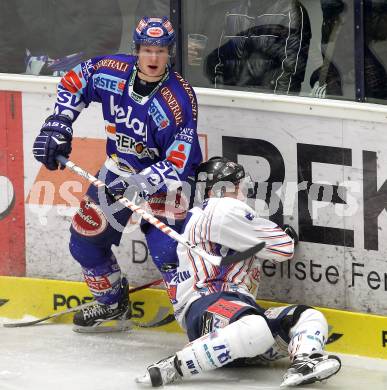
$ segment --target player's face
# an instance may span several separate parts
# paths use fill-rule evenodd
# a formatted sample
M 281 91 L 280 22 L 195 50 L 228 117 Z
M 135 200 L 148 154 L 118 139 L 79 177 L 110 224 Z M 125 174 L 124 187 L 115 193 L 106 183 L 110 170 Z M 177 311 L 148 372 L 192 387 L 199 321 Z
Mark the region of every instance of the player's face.
M 238 199 L 243 198 L 240 200 L 245 200 L 248 198 L 252 198 L 254 195 L 254 190 L 255 184 L 252 179 L 250 175 L 246 172 L 244 178 L 240 180 L 240 181 L 238 185 L 238 191 L 239 195 Z
M 232 193 L 232 197 L 233 197 L 244 202 L 246 202 L 247 199 L 252 197 L 254 193 L 254 183 L 251 178 L 247 173 L 246 176 L 242 179 L 241 179 L 239 183 L 235 185 L 234 189 Z
M 168 47 L 150 46 L 143 46 L 143 45 L 139 47 L 138 56 L 138 64 L 141 72 L 147 75 L 154 77 L 160 76 L 164 74 L 166 66 L 168 62 L 169 58 L 169 52 Z

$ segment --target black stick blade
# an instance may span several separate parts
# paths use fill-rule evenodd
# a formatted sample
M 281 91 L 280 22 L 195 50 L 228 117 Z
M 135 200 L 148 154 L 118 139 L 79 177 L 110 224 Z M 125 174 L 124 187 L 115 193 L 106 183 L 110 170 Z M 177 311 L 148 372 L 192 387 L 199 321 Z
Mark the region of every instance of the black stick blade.
M 238 252 L 229 256 L 223 257 L 223 258 L 220 263 L 220 266 L 223 266 L 231 264 L 245 260 L 254 255 L 260 251 L 265 247 L 265 242 L 260 242 L 260 243 L 242 252 Z
M 25 322 L 7 323 L 3 323 L 3 327 L 9 328 L 24 327 L 31 326 L 37 324 L 53 317 L 50 316 L 49 316 L 35 320 Z

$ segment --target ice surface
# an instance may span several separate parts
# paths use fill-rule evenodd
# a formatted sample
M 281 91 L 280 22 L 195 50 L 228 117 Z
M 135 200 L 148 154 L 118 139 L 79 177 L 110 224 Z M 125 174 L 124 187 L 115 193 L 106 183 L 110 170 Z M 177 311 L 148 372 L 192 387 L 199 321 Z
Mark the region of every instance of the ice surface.
M 49 390 L 105 390 L 146 389 L 150 387 L 134 383 L 134 377 L 144 373 L 147 365 L 172 354 L 186 343 L 186 337 L 182 334 L 175 334 L 144 330 L 135 330 L 123 333 L 95 334 L 78 334 L 73 332 L 70 325 L 58 324 L 44 324 L 23 328 L 4 328 L 0 326 L 0 390 Z M 189 381 L 169 385 L 166 389 L 235 389 L 279 389 L 282 376 L 287 366 L 287 361 L 281 361 L 270 367 L 238 369 L 223 369 L 204 374 Z M 340 355 L 343 361 L 343 367 L 340 373 L 323 384 L 316 384 L 296 389 L 317 389 L 332 390 L 365 388 L 375 390 L 387 389 L 387 360 L 362 358 L 345 355 Z

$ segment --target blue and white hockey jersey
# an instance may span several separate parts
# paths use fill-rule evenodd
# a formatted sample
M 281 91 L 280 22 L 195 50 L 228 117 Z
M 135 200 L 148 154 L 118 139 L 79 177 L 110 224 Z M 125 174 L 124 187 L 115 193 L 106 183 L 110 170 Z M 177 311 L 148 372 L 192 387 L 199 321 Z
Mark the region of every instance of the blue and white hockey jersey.
M 198 113 L 196 97 L 192 87 L 176 72 L 169 70 L 151 94 L 145 97 L 139 95 L 132 89 L 137 72 L 136 57 L 122 54 L 102 57 L 96 57 L 78 65 L 66 74 L 59 83 L 55 112 L 69 116 L 74 121 L 78 117 L 79 113 L 93 101 L 102 103 L 103 114 L 107 138 L 106 149 L 107 156 L 114 160 L 120 170 L 145 174 L 152 185 L 174 183 L 184 181 L 189 177 L 194 175 L 195 169 L 202 159 L 197 133 L 197 119 Z

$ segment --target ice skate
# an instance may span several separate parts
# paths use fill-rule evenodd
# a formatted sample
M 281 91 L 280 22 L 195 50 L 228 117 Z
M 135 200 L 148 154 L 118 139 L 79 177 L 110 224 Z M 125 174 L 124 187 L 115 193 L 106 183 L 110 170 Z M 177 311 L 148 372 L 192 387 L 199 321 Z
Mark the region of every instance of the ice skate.
M 167 358 L 163 359 L 158 362 L 151 365 L 147 368 L 147 372 L 144 376 L 136 378 L 136 382 L 144 384 L 150 384 L 154 387 L 158 387 L 174 382 L 182 377 L 182 373 L 178 367 L 177 357 L 178 356 L 174 355 Z
M 127 280 L 124 276 L 121 281 L 121 297 L 116 308 L 112 308 L 108 305 L 100 304 L 98 302 L 79 311 L 74 315 L 73 322 L 73 330 L 77 332 L 84 333 L 106 332 L 119 331 L 124 331 L 130 329 L 131 325 L 130 321 L 131 313 L 129 301 L 128 284 Z
M 304 354 L 296 357 L 284 377 L 281 387 L 290 386 L 294 386 L 315 383 L 313 382 L 325 380 L 336 374 L 341 369 L 341 360 L 336 355 L 323 355 L 319 353 L 308 355 Z

